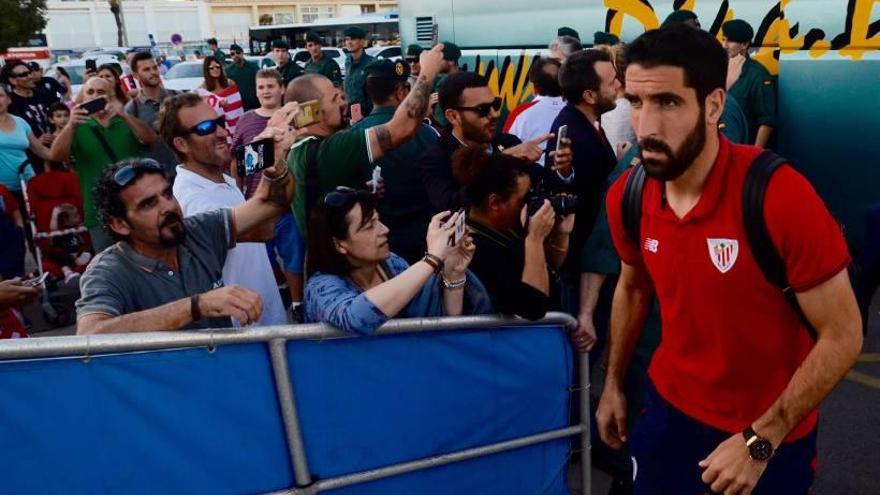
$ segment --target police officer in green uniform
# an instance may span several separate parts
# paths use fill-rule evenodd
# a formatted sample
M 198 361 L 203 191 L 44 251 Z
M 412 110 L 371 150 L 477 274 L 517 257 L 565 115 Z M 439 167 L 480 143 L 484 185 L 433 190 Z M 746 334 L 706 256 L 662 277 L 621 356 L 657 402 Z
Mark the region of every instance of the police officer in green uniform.
M 612 46 L 616 45 L 620 43 L 619 37 L 611 33 L 606 32 L 602 31 L 598 31 L 594 33 L 593 45 L 596 46 L 605 45 Z
M 433 93 L 438 93 L 440 88 L 447 77 L 460 71 L 459 62 L 461 55 L 461 49 L 455 44 L 448 41 L 443 41 L 443 52 L 444 66 L 439 77 L 435 80 Z M 444 109 L 438 104 L 434 106 L 433 115 L 433 119 L 436 125 L 441 128 L 445 128 L 447 125 Z
M 225 68 L 227 77 L 231 79 L 235 82 L 239 89 L 244 109 L 246 111 L 259 108 L 260 104 L 256 94 L 256 74 L 260 70 L 256 63 L 250 62 L 245 59 L 242 47 L 233 43 L 230 47 L 230 54 L 232 62 Z
M 754 36 L 754 31 L 748 23 L 738 18 L 722 24 L 723 44 L 731 60 L 731 67 L 738 65 L 739 57 L 744 57 L 740 75 L 728 90 L 728 95 L 736 98 L 746 117 L 749 127 L 749 143 L 765 148 L 776 124 L 776 95 L 772 77 L 764 66 L 749 57 L 748 49 Z
M 557 29 L 557 37 L 568 36 L 576 39 L 580 42 L 580 37 L 578 32 L 570 27 L 564 26 Z
M 410 70 L 410 85 L 414 84 L 420 73 L 419 57 L 424 49 L 421 45 L 415 44 L 411 44 L 406 47 L 405 58 Z
M 391 250 L 411 263 L 418 261 L 425 252 L 425 229 L 430 221 L 433 211 L 427 197 L 419 170 L 414 164 L 421 155 L 438 140 L 439 134 L 430 126 L 424 123 L 419 125 L 415 135 L 401 146 L 373 164 L 381 168 L 385 193 L 378 205 L 381 221 L 390 228 L 389 241 Z M 379 60 L 367 66 L 365 90 L 374 107 L 370 115 L 352 127 L 352 131 L 363 130 L 388 123 L 409 92 L 409 78 L 411 74 L 407 64 L 401 61 Z
M 295 143 L 288 157 L 288 165 L 297 181 L 293 207 L 294 214 L 301 231 L 306 234 L 307 211 L 322 196 L 340 186 L 364 189 L 372 176 L 374 162 L 381 160 L 416 136 L 427 113 L 431 85 L 442 64 L 442 54 L 438 47 L 422 54 L 420 59 L 422 72 L 420 77 L 398 109 L 389 117 L 386 123 L 368 128 L 361 127 L 346 129 L 344 120 L 345 102 L 340 89 L 335 87 L 327 78 L 316 74 L 310 74 L 297 79 L 287 88 L 286 101 L 303 101 L 318 99 L 320 103 L 320 122 L 308 127 L 309 136 Z
M 364 92 L 365 75 L 364 71 L 367 65 L 374 61 L 374 58 L 366 54 L 365 47 L 367 34 L 362 28 L 352 26 L 345 29 L 344 34 L 346 47 L 349 52 L 345 61 L 346 72 L 344 87 L 353 120 L 367 116 L 371 109 L 371 105 Z
M 205 41 L 209 49 L 212 53 L 211 54 L 216 60 L 222 64 L 225 64 L 227 60 L 227 56 L 223 51 L 219 49 L 218 41 L 214 38 L 211 38 Z
M 342 77 L 341 70 L 336 61 L 331 58 L 325 57 L 322 50 L 323 46 L 323 42 L 320 36 L 314 32 L 309 32 L 306 36 L 306 49 L 309 51 L 311 58 L 306 64 L 305 69 L 305 73 L 313 73 L 323 75 L 329 79 L 337 86 L 342 86 Z
M 291 60 L 289 49 L 289 45 L 284 40 L 277 40 L 273 42 L 273 57 L 278 65 L 275 67 L 281 74 L 285 88 L 293 79 L 305 73 L 301 67 Z

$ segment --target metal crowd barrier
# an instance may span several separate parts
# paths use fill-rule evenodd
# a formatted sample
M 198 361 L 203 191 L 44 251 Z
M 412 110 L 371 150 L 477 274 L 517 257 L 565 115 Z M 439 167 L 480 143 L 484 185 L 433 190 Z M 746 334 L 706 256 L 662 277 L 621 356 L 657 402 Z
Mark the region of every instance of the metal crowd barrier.
M 325 491 L 409 473 L 579 435 L 582 454 L 580 467 L 582 495 L 591 493 L 590 395 L 588 354 L 577 354 L 579 385 L 571 390 L 578 392 L 580 421 L 577 425 L 449 453 L 316 481 L 311 476 L 299 421 L 295 396 L 287 363 L 285 343 L 289 340 L 316 340 L 357 338 L 351 334 L 323 324 L 262 327 L 246 331 L 227 329 L 193 332 L 152 332 L 146 333 L 35 338 L 3 342 L 0 346 L 0 360 L 29 359 L 78 356 L 87 361 L 95 355 L 205 347 L 210 353 L 218 346 L 229 344 L 265 343 L 269 349 L 272 369 L 296 485 L 290 489 L 272 492 L 264 495 L 310 495 Z M 546 325 L 558 325 L 572 332 L 576 327 L 576 320 L 566 313 L 549 313 L 540 321 L 530 322 L 521 319 L 490 316 L 402 319 L 389 321 L 378 330 L 377 335 L 394 335 L 432 332 Z

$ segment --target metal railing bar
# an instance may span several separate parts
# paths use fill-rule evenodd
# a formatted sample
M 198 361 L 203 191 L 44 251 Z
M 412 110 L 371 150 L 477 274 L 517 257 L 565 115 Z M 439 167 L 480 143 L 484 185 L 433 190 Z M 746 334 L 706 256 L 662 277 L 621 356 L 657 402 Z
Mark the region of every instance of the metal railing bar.
M 276 392 L 280 407 L 287 440 L 288 449 L 294 471 L 297 486 L 306 486 L 312 483 L 311 475 L 308 468 L 307 458 L 303 441 L 293 388 L 292 386 L 286 353 L 286 341 L 282 339 L 275 339 L 268 343 L 273 373 L 275 380 Z
M 162 350 L 172 348 L 205 347 L 229 344 L 262 343 L 277 339 L 294 340 L 317 340 L 358 337 L 357 335 L 340 330 L 325 324 L 304 324 L 261 327 L 244 330 L 222 329 L 206 331 L 150 332 L 139 333 L 52 337 L 4 340 L 0 342 L 0 360 L 66 356 L 76 356 L 138 351 Z M 391 335 L 427 332 L 465 330 L 505 327 L 510 328 L 543 325 L 560 325 L 570 330 L 577 322 L 571 316 L 563 313 L 548 313 L 545 318 L 537 321 L 529 321 L 513 317 L 503 317 L 496 315 L 457 317 L 400 319 L 389 321 L 377 330 L 377 335 Z
M 577 354 L 577 364 L 579 368 L 579 382 L 581 386 L 578 396 L 580 409 L 580 427 L 584 433 L 581 436 L 581 480 L 582 486 L 581 491 L 582 495 L 590 495 L 591 489 L 591 472 L 592 468 L 591 461 L 591 420 L 590 397 L 590 376 L 589 353 Z

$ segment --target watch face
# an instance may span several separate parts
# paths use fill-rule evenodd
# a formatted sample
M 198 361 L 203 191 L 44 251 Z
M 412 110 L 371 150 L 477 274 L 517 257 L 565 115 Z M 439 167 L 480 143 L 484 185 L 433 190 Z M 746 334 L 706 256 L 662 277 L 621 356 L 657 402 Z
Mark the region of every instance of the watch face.
M 759 438 L 749 446 L 750 455 L 754 460 L 761 461 L 767 461 L 772 455 L 773 451 L 771 443 L 768 440 Z

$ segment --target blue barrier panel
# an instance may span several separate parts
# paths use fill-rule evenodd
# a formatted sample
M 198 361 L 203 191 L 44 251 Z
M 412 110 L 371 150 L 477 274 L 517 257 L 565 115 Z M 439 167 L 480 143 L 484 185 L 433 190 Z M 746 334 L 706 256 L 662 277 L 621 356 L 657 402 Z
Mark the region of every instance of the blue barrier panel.
M 69 494 L 234 494 L 262 492 L 287 488 L 294 483 L 267 350 L 263 343 L 220 346 L 213 354 L 204 349 L 173 350 L 92 357 L 88 363 L 72 358 L 0 362 L 0 494 L 64 493 Z
M 558 327 L 536 326 L 489 330 L 470 330 L 321 341 L 288 341 L 288 358 L 310 472 L 318 480 L 461 450 L 569 426 L 573 357 L 564 332 Z M 335 494 L 566 494 L 565 475 L 571 439 L 564 439 L 418 472 L 329 491 Z

